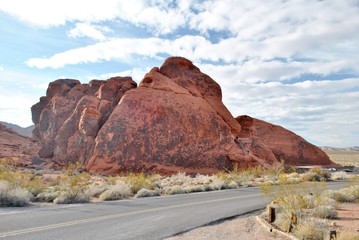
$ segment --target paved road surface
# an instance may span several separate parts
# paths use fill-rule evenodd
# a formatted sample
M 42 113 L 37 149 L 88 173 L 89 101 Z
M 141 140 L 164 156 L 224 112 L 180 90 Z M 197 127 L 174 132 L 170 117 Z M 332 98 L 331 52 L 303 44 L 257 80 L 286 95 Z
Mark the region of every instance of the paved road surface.
M 110 239 L 162 239 L 209 223 L 220 219 L 238 215 L 262 208 L 268 203 L 268 199 L 261 194 L 259 188 L 244 188 L 240 189 L 179 195 L 108 202 L 70 205 L 40 206 L 21 208 L 0 208 L 0 239 L 20 239 L 33 240 L 64 239 L 68 240 L 75 239 L 99 239 L 103 240 Z M 337 189 L 341 188 L 346 183 L 330 183 L 330 188 Z

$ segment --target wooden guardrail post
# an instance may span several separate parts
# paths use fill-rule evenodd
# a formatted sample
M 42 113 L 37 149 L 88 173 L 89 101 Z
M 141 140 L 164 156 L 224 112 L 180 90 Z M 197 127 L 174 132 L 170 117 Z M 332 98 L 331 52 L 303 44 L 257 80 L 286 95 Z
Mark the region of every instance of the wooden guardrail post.
M 275 208 L 271 206 L 267 209 L 269 210 L 268 214 L 269 218 L 269 223 L 273 223 L 275 221 L 276 217 L 275 212 Z

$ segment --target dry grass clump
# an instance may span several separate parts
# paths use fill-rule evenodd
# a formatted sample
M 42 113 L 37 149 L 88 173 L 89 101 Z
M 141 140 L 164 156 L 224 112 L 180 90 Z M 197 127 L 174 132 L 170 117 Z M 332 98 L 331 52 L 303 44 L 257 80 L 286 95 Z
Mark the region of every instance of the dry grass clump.
M 40 202 L 52 202 L 61 195 L 61 191 L 59 186 L 53 186 L 46 189 L 37 195 L 33 200 L 33 201 Z
M 76 189 L 67 189 L 67 190 L 60 193 L 60 195 L 56 197 L 53 201 L 56 204 L 63 204 L 82 203 L 86 203 L 90 201 L 90 196 L 84 191 L 83 191 Z
M 336 219 L 338 215 L 338 213 L 335 207 L 336 206 L 324 205 L 320 205 L 313 208 L 312 213 L 313 216 L 317 218 L 326 219 Z
M 311 218 L 303 221 L 299 224 L 298 224 L 293 233 L 294 235 L 300 239 L 305 240 L 322 240 L 324 236 L 323 231 L 328 225 L 327 223 L 321 220 Z
M 333 172 L 331 175 L 331 180 L 343 180 L 348 178 L 348 174 L 346 172 L 342 171 L 337 171 L 339 172 Z
M 88 193 L 90 197 L 95 198 L 99 198 L 100 195 L 107 190 L 108 190 L 109 186 L 105 183 L 93 182 L 88 186 L 87 193 Z
M 324 192 L 325 195 L 337 201 L 338 202 L 345 203 L 358 202 L 359 200 L 359 186 L 351 186 L 351 187 L 339 190 L 339 191 L 328 190 Z
M 243 187 L 258 186 L 258 184 L 275 184 L 278 178 L 279 173 L 282 170 L 278 168 L 266 169 L 260 166 L 245 169 L 241 169 L 236 166 L 235 165 L 233 170 L 227 173 L 221 172 L 216 174 L 216 176 L 224 181 L 231 188 L 235 188 L 235 184 L 238 187 Z
M 312 169 L 311 169 L 307 172 L 304 173 L 300 175 L 301 181 L 309 182 L 313 182 L 326 181 L 330 179 L 331 177 L 331 173 L 327 171 L 322 170 L 319 168 L 314 168 Z
M 139 190 L 134 197 L 137 198 L 152 197 L 156 196 L 160 196 L 160 193 L 157 191 L 151 190 L 145 189 L 147 188 L 143 188 Z
M 131 183 L 126 182 L 122 180 L 119 180 L 116 184 L 111 186 L 106 190 L 104 192 L 100 194 L 99 198 L 103 201 L 116 200 L 125 199 L 130 197 L 133 196 L 132 186 Z
M 10 186 L 9 182 L 5 181 L 0 181 L 0 207 L 20 207 L 28 205 L 30 201 L 30 197 L 33 196 L 27 190 L 20 188 L 17 187 L 13 188 Z
M 161 191 L 164 194 L 172 195 L 177 194 L 191 193 L 195 192 L 212 191 L 232 188 L 236 188 L 239 186 L 232 182 L 229 184 L 225 182 L 222 178 L 216 175 L 210 175 L 212 176 L 198 174 L 194 177 L 190 177 L 184 173 L 179 173 L 168 177 L 163 178 L 156 182 L 157 186 Z

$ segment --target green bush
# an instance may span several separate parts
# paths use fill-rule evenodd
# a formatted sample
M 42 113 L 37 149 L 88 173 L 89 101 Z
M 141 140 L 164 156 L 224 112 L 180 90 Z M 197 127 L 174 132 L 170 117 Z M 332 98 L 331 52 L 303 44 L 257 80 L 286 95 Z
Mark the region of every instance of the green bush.
M 136 194 L 140 189 L 144 188 L 152 190 L 155 189 L 155 180 L 157 180 L 158 176 L 159 175 L 147 175 L 147 176 L 143 173 L 130 173 L 124 177 L 124 181 L 132 186 L 131 187 L 132 194 Z

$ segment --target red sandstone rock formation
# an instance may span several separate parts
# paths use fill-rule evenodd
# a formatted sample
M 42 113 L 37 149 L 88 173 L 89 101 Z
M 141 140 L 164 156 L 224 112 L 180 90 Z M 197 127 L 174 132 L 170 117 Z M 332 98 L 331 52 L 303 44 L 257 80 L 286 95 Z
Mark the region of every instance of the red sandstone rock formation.
M 40 147 L 38 143 L 29 137 L 23 136 L 8 128 L 2 124 L 0 124 L 0 159 L 5 158 L 15 158 L 16 160 L 14 163 L 18 166 L 29 166 L 33 165 L 33 159 L 36 158 L 38 152 Z
M 168 58 L 160 68 L 154 68 L 147 74 L 136 89 L 126 92 L 122 99 L 100 131 L 97 137 L 93 156 L 87 166 L 90 171 L 110 173 L 128 171 L 155 171 L 163 173 L 175 173 L 179 171 L 190 173 L 212 173 L 222 170 L 231 169 L 232 165 L 228 155 L 232 155 L 233 159 L 244 165 L 246 162 L 244 157 L 238 149 L 234 140 L 241 128 L 226 108 L 221 101 L 222 96 L 220 86 L 212 79 L 203 73 L 189 61 L 183 58 Z
M 49 84 L 46 96 L 41 98 L 39 103 L 35 104 L 32 108 L 33 121 L 35 125 L 33 136 L 41 141 L 41 148 L 38 155 L 42 158 L 50 159 L 57 164 L 65 166 L 72 162 L 79 162 L 86 164 L 89 158 L 91 157 L 96 135 L 111 113 L 125 92 L 131 88 L 135 88 L 137 84 L 129 77 L 116 77 L 105 81 L 93 80 L 88 84 L 81 84 L 76 80 L 65 79 L 57 80 Z
M 168 174 L 180 171 L 191 173 L 211 173 L 231 169 L 235 162 L 240 167 L 259 165 L 267 167 L 279 163 L 278 152 L 273 148 L 282 146 L 267 143 L 267 138 L 256 137 L 247 125 L 240 121 L 236 121 L 221 101 L 222 97 L 220 86 L 207 75 L 203 73 L 186 58 L 173 57 L 166 60 L 160 68 L 153 68 L 143 79 L 137 88 L 131 78 L 112 78 L 106 81 L 93 80 L 88 84 L 81 84 L 76 80 L 58 80 L 50 84 L 46 97 L 42 97 L 38 103 L 32 107 L 33 119 L 35 125 L 34 136 L 41 141 L 42 146 L 39 152 L 39 156 L 62 165 L 78 161 L 82 162 L 91 173 L 116 173 L 133 171 L 156 172 Z M 300 159 L 316 164 L 317 158 L 311 158 L 311 150 Z M 292 159 L 290 163 L 300 161 L 298 157 Z
M 330 160 L 326 153 L 319 148 L 308 142 L 301 137 L 290 131 L 280 126 L 269 123 L 249 116 L 243 115 L 236 118 L 242 127 L 242 133 L 245 137 L 253 139 L 254 142 L 260 142 L 268 148 L 279 162 L 283 162 L 287 164 L 296 166 L 301 165 L 312 165 L 335 166 Z

